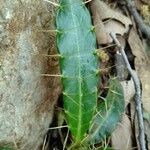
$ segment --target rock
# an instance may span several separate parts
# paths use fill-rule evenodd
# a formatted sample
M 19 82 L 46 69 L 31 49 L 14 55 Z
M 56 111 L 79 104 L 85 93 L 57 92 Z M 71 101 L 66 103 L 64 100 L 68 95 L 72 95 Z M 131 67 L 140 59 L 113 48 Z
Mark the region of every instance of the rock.
M 15 0 L 11 1 L 1 0 L 0 3 L 0 146 L 7 146 L 21 150 L 38 150 L 43 141 L 45 135 L 51 122 L 53 115 L 54 106 L 57 100 L 60 93 L 60 79 L 56 78 L 44 77 L 40 74 L 47 73 L 59 73 L 58 59 L 53 59 L 40 54 L 46 54 L 50 51 L 55 52 L 54 41 L 55 36 L 49 33 L 45 33 L 40 31 L 42 29 L 53 29 L 52 7 L 47 8 L 49 4 L 43 1 L 37 0 Z

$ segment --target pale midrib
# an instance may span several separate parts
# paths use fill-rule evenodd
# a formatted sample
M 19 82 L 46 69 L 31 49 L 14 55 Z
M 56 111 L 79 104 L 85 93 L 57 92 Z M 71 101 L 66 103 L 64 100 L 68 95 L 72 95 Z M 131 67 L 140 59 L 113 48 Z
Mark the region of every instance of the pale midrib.
M 82 92 L 81 83 L 81 75 L 80 64 L 81 66 L 80 59 L 80 49 L 78 40 L 79 40 L 78 36 L 77 31 L 75 32 L 76 38 L 77 47 L 78 53 L 78 64 L 79 68 L 78 66 L 79 70 L 79 74 L 78 72 L 80 82 L 79 83 L 79 115 L 78 113 L 79 119 L 77 127 L 77 137 L 80 137 L 81 135 L 80 136 L 81 132 L 81 124 L 82 116 L 81 118 L 82 114 L 82 100 L 81 96 Z M 70 7 L 71 9 L 71 13 L 73 21 L 74 26 L 76 27 L 76 22 L 75 24 L 74 16 L 72 8 L 72 4 Z M 71 5 L 72 3 L 71 2 L 73 1 L 69 0 L 70 2 Z

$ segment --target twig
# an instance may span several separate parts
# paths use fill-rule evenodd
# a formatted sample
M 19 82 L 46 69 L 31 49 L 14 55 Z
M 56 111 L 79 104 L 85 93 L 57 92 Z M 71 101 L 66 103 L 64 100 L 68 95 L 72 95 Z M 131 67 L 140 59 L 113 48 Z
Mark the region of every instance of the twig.
M 84 2 L 86 4 L 92 1 L 93 0 L 86 0 L 88 1 Z
M 49 3 L 55 6 L 59 7 L 60 5 L 56 3 L 49 0 L 44 0 L 44 1 Z
M 148 39 L 150 39 L 150 27 L 144 23 L 142 19 L 138 13 L 132 1 L 130 0 L 126 0 L 127 4 L 127 6 L 131 15 L 133 15 L 134 19 L 137 24 L 138 28 L 142 31 L 141 32 L 145 34 Z
M 142 150 L 146 150 L 145 141 L 144 126 L 143 116 L 142 109 L 141 94 L 140 81 L 136 72 L 133 71 L 130 65 L 127 57 L 124 51 L 124 49 L 121 45 L 117 38 L 116 39 L 116 35 L 114 33 L 110 33 L 110 35 L 114 41 L 118 48 L 123 58 L 127 68 L 133 80 L 135 88 L 135 98 L 136 108 L 138 121 L 139 133 L 139 139 L 140 149 Z

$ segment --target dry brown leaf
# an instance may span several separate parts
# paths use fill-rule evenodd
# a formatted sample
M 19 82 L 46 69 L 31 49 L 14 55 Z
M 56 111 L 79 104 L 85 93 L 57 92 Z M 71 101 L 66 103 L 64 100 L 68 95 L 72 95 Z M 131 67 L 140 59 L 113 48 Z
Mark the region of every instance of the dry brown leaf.
M 131 20 L 119 12 L 116 11 L 107 6 L 105 3 L 99 0 L 93 0 L 91 3 L 91 9 L 93 16 L 94 24 L 96 27 L 96 31 L 98 36 L 97 38 L 99 43 L 97 44 L 107 44 L 112 42 L 112 40 L 109 35 L 110 32 L 113 32 L 117 34 L 122 35 L 128 31 L 129 27 L 132 23 Z M 104 26 L 101 25 L 103 21 L 104 25 Z
M 93 20 L 95 27 L 96 35 L 98 44 L 106 44 L 107 42 L 110 43 L 111 42 L 111 38 L 110 40 L 109 37 L 108 33 L 107 33 L 104 25 L 102 21 L 99 17 L 99 13 L 98 15 L 97 11 L 93 10 L 93 16 L 94 20 Z
M 101 18 L 100 14 L 98 10 L 101 9 L 97 6 L 96 6 L 94 1 L 92 1 L 91 4 L 91 9 L 93 17 L 94 26 L 95 26 L 96 35 L 98 43 L 99 44 L 103 44 L 112 43 L 112 40 L 106 30 Z
M 142 69 L 143 73 L 141 73 L 140 77 L 142 84 L 142 91 L 143 89 L 142 98 L 144 111 L 148 112 L 149 114 L 150 112 L 150 67 L 147 66 L 146 68 Z
M 131 123 L 134 130 L 134 135 L 135 139 L 133 140 L 135 140 L 137 145 L 136 144 L 136 149 L 139 150 L 140 150 L 139 142 L 138 138 L 139 136 L 138 123 L 136 113 L 135 106 L 135 102 L 133 99 L 130 103 L 130 111 L 131 115 L 130 118 L 131 116 L 130 120 L 131 118 Z
M 128 28 L 126 28 L 123 26 L 124 25 L 119 22 L 115 20 L 111 20 L 109 21 L 105 23 L 104 22 L 107 33 L 111 33 L 111 32 L 115 33 L 119 35 L 122 35 L 128 31 Z
M 130 19 L 125 16 L 122 14 L 114 10 L 109 7 L 103 2 L 99 0 L 93 0 L 91 3 L 91 4 L 98 12 L 100 19 L 104 20 L 107 19 L 114 19 L 125 25 L 125 27 L 129 27 L 127 26 L 132 24 Z
M 123 47 L 127 46 L 126 45 L 126 39 L 122 36 L 117 35 L 117 38 L 122 46 Z
M 125 101 L 125 107 L 128 105 L 133 98 L 135 94 L 135 90 L 133 80 L 128 80 L 130 81 L 122 81 L 121 84 L 123 88 Z
M 128 115 L 124 115 L 123 118 L 122 122 L 121 123 L 112 134 L 111 143 L 112 141 L 112 146 L 114 149 L 123 150 L 128 150 L 132 149 L 132 130 L 130 121 L 128 117 L 126 116 Z
M 150 133 L 150 121 L 145 120 L 144 123 L 145 132 L 147 136 L 146 139 L 147 137 L 147 143 L 148 141 L 147 145 L 149 150 L 150 148 L 150 135 L 149 137 Z
M 144 3 L 150 5 L 150 0 L 140 0 Z
M 138 35 L 134 29 L 132 28 L 129 35 L 128 42 L 132 52 L 135 57 L 135 67 L 138 72 L 139 76 L 140 75 L 144 73 L 140 71 L 143 69 L 143 67 L 147 66 L 147 63 L 149 63 L 148 60 L 148 58 L 145 52 L 144 48 L 140 39 Z
M 141 10 L 141 9 L 143 5 L 147 5 L 150 6 L 150 0 L 134 0 L 135 5 L 136 9 Z
M 141 5 L 142 7 L 143 3 L 141 0 L 135 0 L 135 5 L 136 9 L 141 10 Z

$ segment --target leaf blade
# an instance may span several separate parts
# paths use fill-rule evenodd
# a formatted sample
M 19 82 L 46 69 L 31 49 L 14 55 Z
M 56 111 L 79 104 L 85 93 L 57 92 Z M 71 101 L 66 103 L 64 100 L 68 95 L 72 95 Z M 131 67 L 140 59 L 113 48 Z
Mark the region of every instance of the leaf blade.
M 100 111 L 96 115 L 93 122 L 92 127 L 90 128 L 88 140 L 92 144 L 94 144 L 100 142 L 106 137 L 111 134 L 118 122 L 121 120 L 122 114 L 124 111 L 124 102 L 123 89 L 121 85 L 117 79 L 110 79 L 110 86 L 107 97 L 106 98 L 105 102 L 102 102 L 98 107 L 98 111 Z
M 63 76 L 62 80 L 63 88 L 63 93 L 64 107 L 66 114 L 67 122 L 75 140 L 80 142 L 83 138 L 85 134 L 89 127 L 90 122 L 92 118 L 96 107 L 97 93 L 97 86 L 98 78 L 96 74 L 96 71 L 98 67 L 97 61 L 98 62 L 97 56 L 92 55 L 95 49 L 96 45 L 96 40 L 95 33 L 92 32 L 91 29 L 92 28 L 90 15 L 88 11 L 81 0 L 60 0 L 61 7 L 57 13 L 56 22 L 57 30 L 60 31 L 57 36 L 57 44 L 59 53 L 63 56 L 60 59 L 60 64 L 61 72 Z

